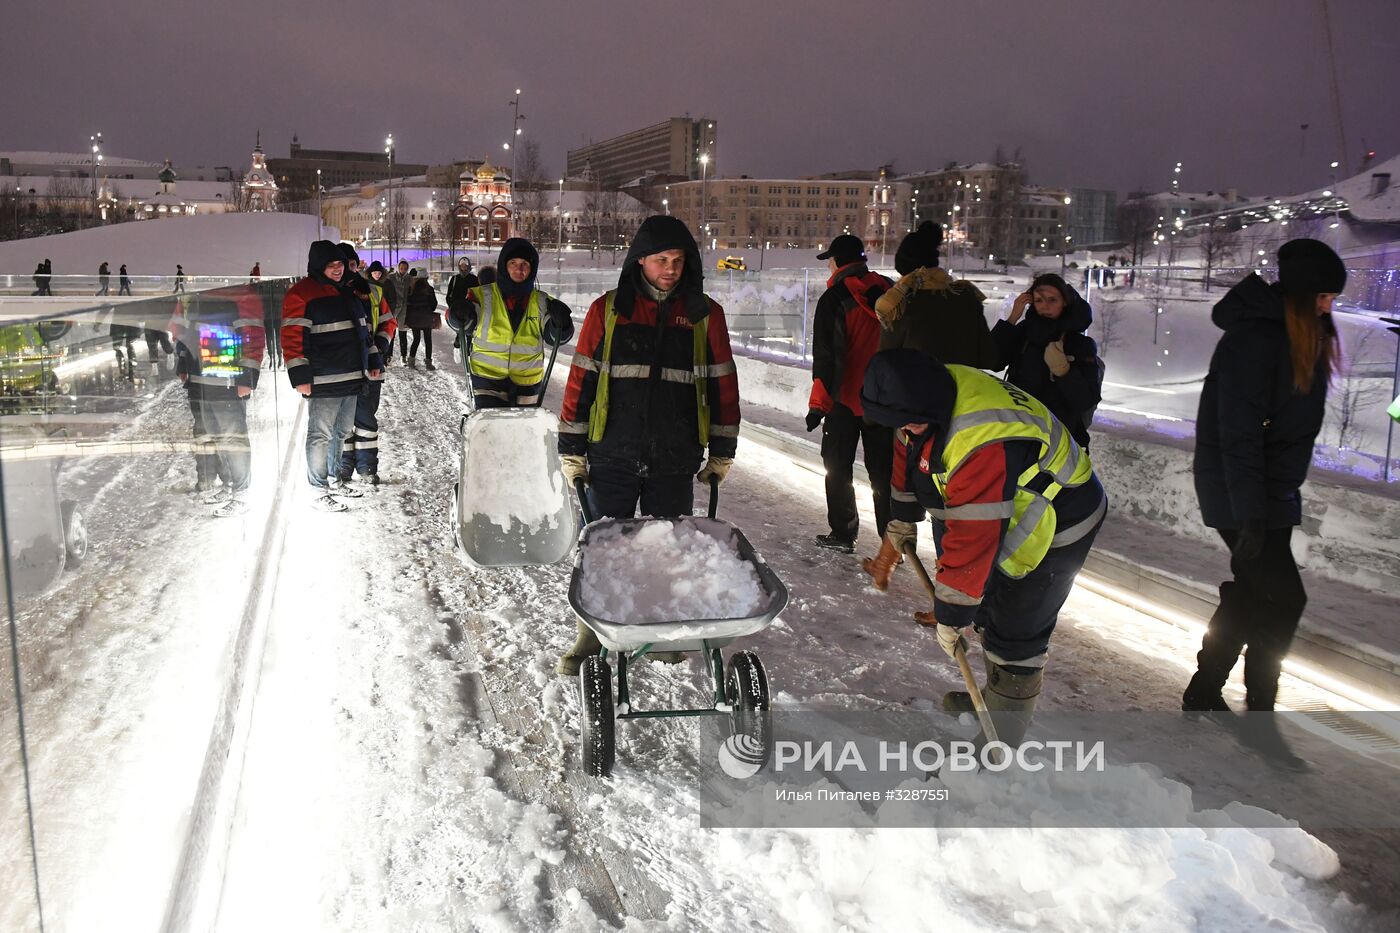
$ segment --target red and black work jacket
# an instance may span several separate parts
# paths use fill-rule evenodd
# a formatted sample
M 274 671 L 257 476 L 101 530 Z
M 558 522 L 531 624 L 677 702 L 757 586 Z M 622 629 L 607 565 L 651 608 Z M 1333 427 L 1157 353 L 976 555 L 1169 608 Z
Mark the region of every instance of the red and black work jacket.
M 264 300 L 257 288 L 241 285 L 184 295 L 175 300 L 175 308 L 167 328 L 173 341 L 176 373 L 190 390 L 206 398 L 235 397 L 239 388 L 256 389 L 265 349 Z
M 891 519 L 918 523 L 927 515 L 932 518 L 939 554 L 935 585 L 935 618 L 956 628 L 973 623 L 992 574 L 998 572 L 998 557 L 1009 523 L 1009 517 L 991 517 L 997 504 L 1014 500 L 1019 478 L 1040 459 L 1040 445 L 1032 441 L 1012 440 L 987 444 L 968 457 L 945 480 L 941 495 L 931 475 L 944 470 L 942 438 L 932 429 L 923 436 L 909 436 L 902 430 L 895 433 L 894 464 L 891 479 Z M 1077 488 L 1061 490 L 1052 501 L 1058 528 L 1069 528 L 1093 516 L 1106 502 L 1103 488 L 1097 477 Z M 949 517 L 961 506 L 988 505 L 987 515 L 966 509 L 965 517 Z
M 696 375 L 695 325 L 679 292 L 661 303 L 639 292 L 628 307 L 619 307 L 612 340 L 606 425 L 602 438 L 590 442 L 589 431 L 604 353 L 607 295 L 598 297 L 587 311 L 575 349 L 561 411 L 559 453 L 586 455 L 592 460 L 612 460 L 659 475 L 693 472 L 699 468 L 705 449 L 701 444 L 696 378 L 703 379 L 708 406 L 708 447 L 710 456 L 734 457 L 740 421 L 738 381 L 722 306 L 706 296 L 698 317 L 705 321 L 707 356 L 702 373 Z
M 813 323 L 813 384 L 809 401 L 809 409 L 830 413 L 836 401 L 845 406 L 858 416 L 863 414 L 860 395 L 867 365 L 878 348 L 881 328 L 874 304 L 892 285 L 888 278 L 870 271 L 864 262 L 855 262 L 842 267 L 829 279 L 827 289 L 818 300 Z
M 311 384 L 311 397 L 332 397 L 358 394 L 369 373 L 383 368 L 381 355 L 371 336 L 366 305 L 349 289 L 315 277 L 307 277 L 297 282 L 285 295 L 282 306 L 281 344 L 288 376 L 293 386 Z

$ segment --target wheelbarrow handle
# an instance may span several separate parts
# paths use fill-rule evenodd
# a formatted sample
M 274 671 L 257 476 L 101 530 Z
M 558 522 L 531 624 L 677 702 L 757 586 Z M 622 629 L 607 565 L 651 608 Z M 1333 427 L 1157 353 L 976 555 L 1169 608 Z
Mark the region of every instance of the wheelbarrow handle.
M 591 523 L 593 519 L 588 501 L 587 490 L 585 482 L 581 477 L 574 480 L 574 487 L 577 495 L 580 508 L 585 524 Z
M 709 479 L 710 490 L 708 508 L 708 517 L 711 519 L 716 519 L 719 496 L 719 477 L 711 475 Z
M 554 342 L 551 346 L 550 354 L 540 387 L 539 396 L 534 407 L 543 408 L 545 396 L 548 389 L 552 372 L 556 359 L 560 345 Z
M 960 633 L 954 656 L 970 696 L 985 738 L 989 743 L 998 741 L 996 730 L 967 657 L 967 641 Z M 931 598 L 935 598 L 935 585 L 917 554 L 915 543 L 906 540 L 903 547 L 903 552 Z

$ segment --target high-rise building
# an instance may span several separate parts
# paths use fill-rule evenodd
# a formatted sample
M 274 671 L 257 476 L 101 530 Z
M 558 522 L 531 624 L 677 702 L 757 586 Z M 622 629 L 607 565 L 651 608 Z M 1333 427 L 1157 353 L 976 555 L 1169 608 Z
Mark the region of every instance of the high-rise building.
M 663 122 L 567 152 L 566 174 L 571 177 L 592 176 L 605 188 L 617 189 L 647 174 L 670 175 L 693 179 L 717 175 L 717 122 L 709 118 L 674 117 Z

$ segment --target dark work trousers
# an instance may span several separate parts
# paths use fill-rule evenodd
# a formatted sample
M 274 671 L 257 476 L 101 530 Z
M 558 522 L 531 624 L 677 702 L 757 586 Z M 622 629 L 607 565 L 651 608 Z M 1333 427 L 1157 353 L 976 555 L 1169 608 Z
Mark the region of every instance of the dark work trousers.
M 421 340 L 424 347 L 425 359 L 428 363 L 432 361 L 432 328 L 411 328 L 413 335 L 412 343 L 407 355 L 411 359 L 416 357 Z
M 1061 610 L 1088 555 L 1102 523 L 1102 519 L 1091 531 L 1077 542 L 1049 550 L 1036 568 L 1020 579 L 1012 579 L 994 568 L 989 577 L 974 625 L 981 630 L 984 648 L 995 662 L 1014 667 L 1023 661 L 1028 668 L 1043 667 L 1045 654 Z
M 217 477 L 235 494 L 247 490 L 251 474 L 251 457 L 246 416 L 246 400 L 227 390 L 214 390 L 207 393 L 204 386 L 187 384 L 186 389 L 193 418 L 193 431 L 197 480 L 201 486 L 210 486 Z
M 355 471 L 365 477 L 377 474 L 379 465 L 379 429 L 377 413 L 380 404 L 383 382 L 372 380 L 364 384 L 356 401 L 353 430 L 344 445 L 339 476 L 342 480 L 348 480 Z
M 480 409 L 514 407 L 534 407 L 539 405 L 543 381 L 529 385 L 521 385 L 472 373 L 471 378 L 475 407 Z
M 693 511 L 694 473 L 656 475 L 642 472 L 636 464 L 605 460 L 589 461 L 589 502 L 594 518 L 634 518 L 640 503 L 641 515 L 648 517 L 673 517 L 691 515 Z
M 1231 555 L 1232 580 L 1220 584 L 1220 603 L 1210 620 L 1197 657 L 1199 670 L 1192 687 L 1207 694 L 1220 692 L 1242 651 L 1246 646 L 1244 676 L 1247 709 L 1251 711 L 1273 711 L 1282 666 L 1306 605 L 1307 595 L 1290 547 L 1293 527 L 1268 529 L 1260 556 L 1245 562 Z M 1222 529 L 1218 532 L 1233 551 L 1238 531 Z
M 821 452 L 826 474 L 825 485 L 829 527 L 833 535 L 855 541 L 860 526 L 853 485 L 853 473 L 857 444 L 861 444 L 872 489 L 877 532 L 883 538 L 890 513 L 890 479 L 893 466 L 893 429 L 866 422 L 841 403 L 836 403 L 823 420 Z
M 401 360 L 407 361 L 408 356 L 408 346 L 409 328 L 401 326 L 397 330 L 399 340 Z

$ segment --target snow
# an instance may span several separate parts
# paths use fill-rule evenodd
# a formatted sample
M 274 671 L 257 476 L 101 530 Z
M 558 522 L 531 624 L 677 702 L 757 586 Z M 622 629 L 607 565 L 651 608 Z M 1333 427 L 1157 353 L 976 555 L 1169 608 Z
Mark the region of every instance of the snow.
M 578 686 L 553 674 L 554 659 L 574 638 L 567 566 L 482 571 L 450 560 L 452 524 L 445 505 L 457 467 L 458 421 L 466 402 L 461 373 L 390 369 L 380 416 L 384 475 L 413 478 L 372 488 L 342 516 L 291 509 L 246 753 L 231 764 L 241 781 L 233 838 L 221 864 L 218 930 L 612 930 L 1376 929 L 1386 918 L 1353 904 L 1342 891 L 1393 890 L 1394 860 L 1353 833 L 1312 831 L 1229 808 L 1196 811 L 1179 786 L 1130 767 L 1108 773 L 1105 788 L 1120 805 L 1149 797 L 1196 822 L 1185 829 L 960 829 L 714 830 L 700 826 L 692 786 L 702 769 L 693 724 L 668 719 L 619 724 L 619 766 L 612 781 L 585 780 L 578 772 Z M 216 524 L 170 485 L 190 473 L 186 457 L 92 455 L 63 468 L 92 509 L 93 553 L 83 570 L 17 613 L 35 777 L 40 863 L 51 930 L 81 930 L 112 923 L 155 928 L 188 822 L 203 817 L 190 804 L 238 601 L 220 594 L 241 593 L 266 512 Z M 821 473 L 748 439 L 722 489 L 721 513 L 736 517 L 792 593 L 785 615 L 741 644 L 764 656 L 778 709 L 925 709 L 960 679 L 928 635 L 908 620 L 927 598 L 907 569 L 876 594 L 851 558 L 815 549 L 810 538 L 825 529 Z M 1043 709 L 1172 709 L 1195 638 L 1080 588 L 1061 618 Z M 266 373 L 256 399 L 254 505 L 265 504 L 278 455 L 302 442 L 289 431 L 297 407 L 281 374 Z M 9 869 L 0 882 L 0 928 L 33 929 L 19 804 L 7 792 L 0 827 Z M 636 665 L 632 706 L 706 705 L 712 696 L 701 665 Z M 126 428 L 135 440 L 188 437 L 188 413 L 178 392 L 163 392 Z M 960 777 L 988 808 L 1021 807 L 1049 785 Z M 20 784 L 12 728 L 0 736 L 0 787 Z M 1389 772 L 1345 775 L 1330 791 L 1358 794 Z M 874 550 L 868 494 L 861 491 L 862 549 Z M 1285 687 L 1327 703 L 1337 700 L 1285 674 Z
M 466 518 L 482 515 L 506 532 L 517 522 L 530 531 L 558 527 L 559 504 L 566 496 L 562 474 L 550 461 L 558 461 L 552 443 L 558 418 L 547 411 L 508 412 L 504 418 L 489 409 L 470 417 L 468 424 L 470 439 L 465 452 L 463 505 Z
M 81 293 L 91 295 L 95 289 L 95 274 L 102 261 L 110 262 L 115 292 L 117 271 L 123 262 L 132 276 L 173 275 L 178 262 L 189 276 L 228 276 L 242 283 L 255 263 L 260 263 L 263 277 L 305 276 L 308 245 L 318 237 L 315 216 L 273 212 L 250 212 L 127 222 L 57 235 L 0 242 L 0 282 L 7 275 L 15 276 L 24 285 L 37 264 L 46 257 L 53 261 L 55 294 L 65 293 L 64 275 L 80 275 L 86 277 Z M 320 238 L 335 240 L 340 236 L 334 227 L 325 227 Z
M 618 624 L 639 624 L 681 620 L 742 619 L 756 614 L 766 601 L 754 566 L 739 557 L 732 531 L 726 539 L 718 537 L 711 528 L 684 521 L 652 520 L 629 524 L 611 524 L 590 530 L 581 557 L 582 574 L 581 605 L 590 615 Z

